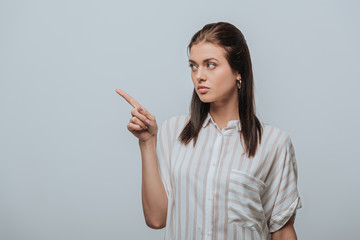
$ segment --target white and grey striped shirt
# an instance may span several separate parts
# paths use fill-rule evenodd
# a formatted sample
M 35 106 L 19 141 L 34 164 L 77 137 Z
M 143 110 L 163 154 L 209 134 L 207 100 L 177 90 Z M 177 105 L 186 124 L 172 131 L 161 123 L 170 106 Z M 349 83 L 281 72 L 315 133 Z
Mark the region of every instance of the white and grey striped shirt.
M 289 134 L 271 125 L 262 123 L 264 129 L 261 143 L 258 148 L 254 158 L 248 158 L 243 149 L 239 134 L 241 130 L 240 120 L 230 120 L 226 127 L 221 130 L 216 124 L 209 113 L 199 134 L 195 147 L 193 147 L 193 140 L 186 146 L 179 141 L 178 137 L 191 115 L 178 115 L 165 120 L 159 129 L 158 134 L 157 152 L 160 175 L 168 197 L 168 206 L 165 233 L 164 239 L 202 240 L 215 239 L 227 240 L 242 239 L 250 240 L 261 239 L 271 239 L 271 233 L 281 228 L 296 210 L 303 207 L 297 189 L 297 169 L 294 149 Z

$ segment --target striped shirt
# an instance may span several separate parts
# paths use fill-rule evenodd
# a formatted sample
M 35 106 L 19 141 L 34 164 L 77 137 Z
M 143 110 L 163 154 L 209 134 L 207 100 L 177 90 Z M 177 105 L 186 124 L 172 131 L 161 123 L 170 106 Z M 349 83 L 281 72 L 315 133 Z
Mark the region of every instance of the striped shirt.
M 264 129 L 262 139 L 253 158 L 248 158 L 245 152 L 239 135 L 241 130 L 240 120 L 231 120 L 221 131 L 209 112 L 198 137 L 195 147 L 193 147 L 193 140 L 186 146 L 177 139 L 191 115 L 182 115 L 174 116 L 164 121 L 158 130 L 158 141 L 156 149 L 158 158 L 159 173 L 168 198 L 168 203 L 166 224 L 164 240 L 187 240 L 191 239 L 202 240 L 216 239 L 227 240 L 244 239 L 248 240 L 263 239 L 271 239 L 271 233 L 280 229 L 302 205 L 297 188 L 297 168 L 294 149 L 289 134 L 269 124 L 261 123 Z

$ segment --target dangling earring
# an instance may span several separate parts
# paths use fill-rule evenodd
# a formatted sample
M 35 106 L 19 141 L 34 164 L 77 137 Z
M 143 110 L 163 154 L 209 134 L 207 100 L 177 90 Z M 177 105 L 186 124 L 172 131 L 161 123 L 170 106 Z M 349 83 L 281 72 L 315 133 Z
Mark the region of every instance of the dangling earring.
M 239 90 L 241 87 L 241 79 L 237 81 L 237 86 Z

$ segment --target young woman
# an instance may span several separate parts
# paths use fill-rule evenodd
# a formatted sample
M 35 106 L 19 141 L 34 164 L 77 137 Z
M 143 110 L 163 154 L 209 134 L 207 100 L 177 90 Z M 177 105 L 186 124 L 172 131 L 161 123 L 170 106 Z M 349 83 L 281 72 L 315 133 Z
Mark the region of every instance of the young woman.
M 154 116 L 124 91 L 115 90 L 133 106 L 131 119 L 127 127 L 139 139 L 142 161 L 142 202 L 146 224 L 152 228 L 162 228 L 166 226 L 164 239 L 297 239 L 293 224 L 296 210 L 302 207 L 297 188 L 297 169 L 294 148 L 288 134 L 274 126 L 260 122 L 255 114 L 254 85 L 250 55 L 244 36 L 234 25 L 224 22 L 219 22 L 206 25 L 193 36 L 188 46 L 191 75 L 194 86 L 190 114 L 174 116 L 164 121 L 159 130 Z

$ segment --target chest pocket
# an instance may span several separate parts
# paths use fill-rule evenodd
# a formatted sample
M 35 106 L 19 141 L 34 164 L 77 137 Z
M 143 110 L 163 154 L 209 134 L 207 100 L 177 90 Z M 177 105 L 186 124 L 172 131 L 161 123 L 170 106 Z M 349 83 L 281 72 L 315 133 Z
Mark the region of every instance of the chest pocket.
M 263 235 L 262 228 L 265 220 L 263 207 L 261 200 L 261 193 L 265 186 L 264 182 L 244 172 L 237 170 L 232 169 L 230 174 L 228 196 L 228 219 L 229 223 L 234 223 L 242 227 L 244 227 L 257 232 L 261 236 Z

